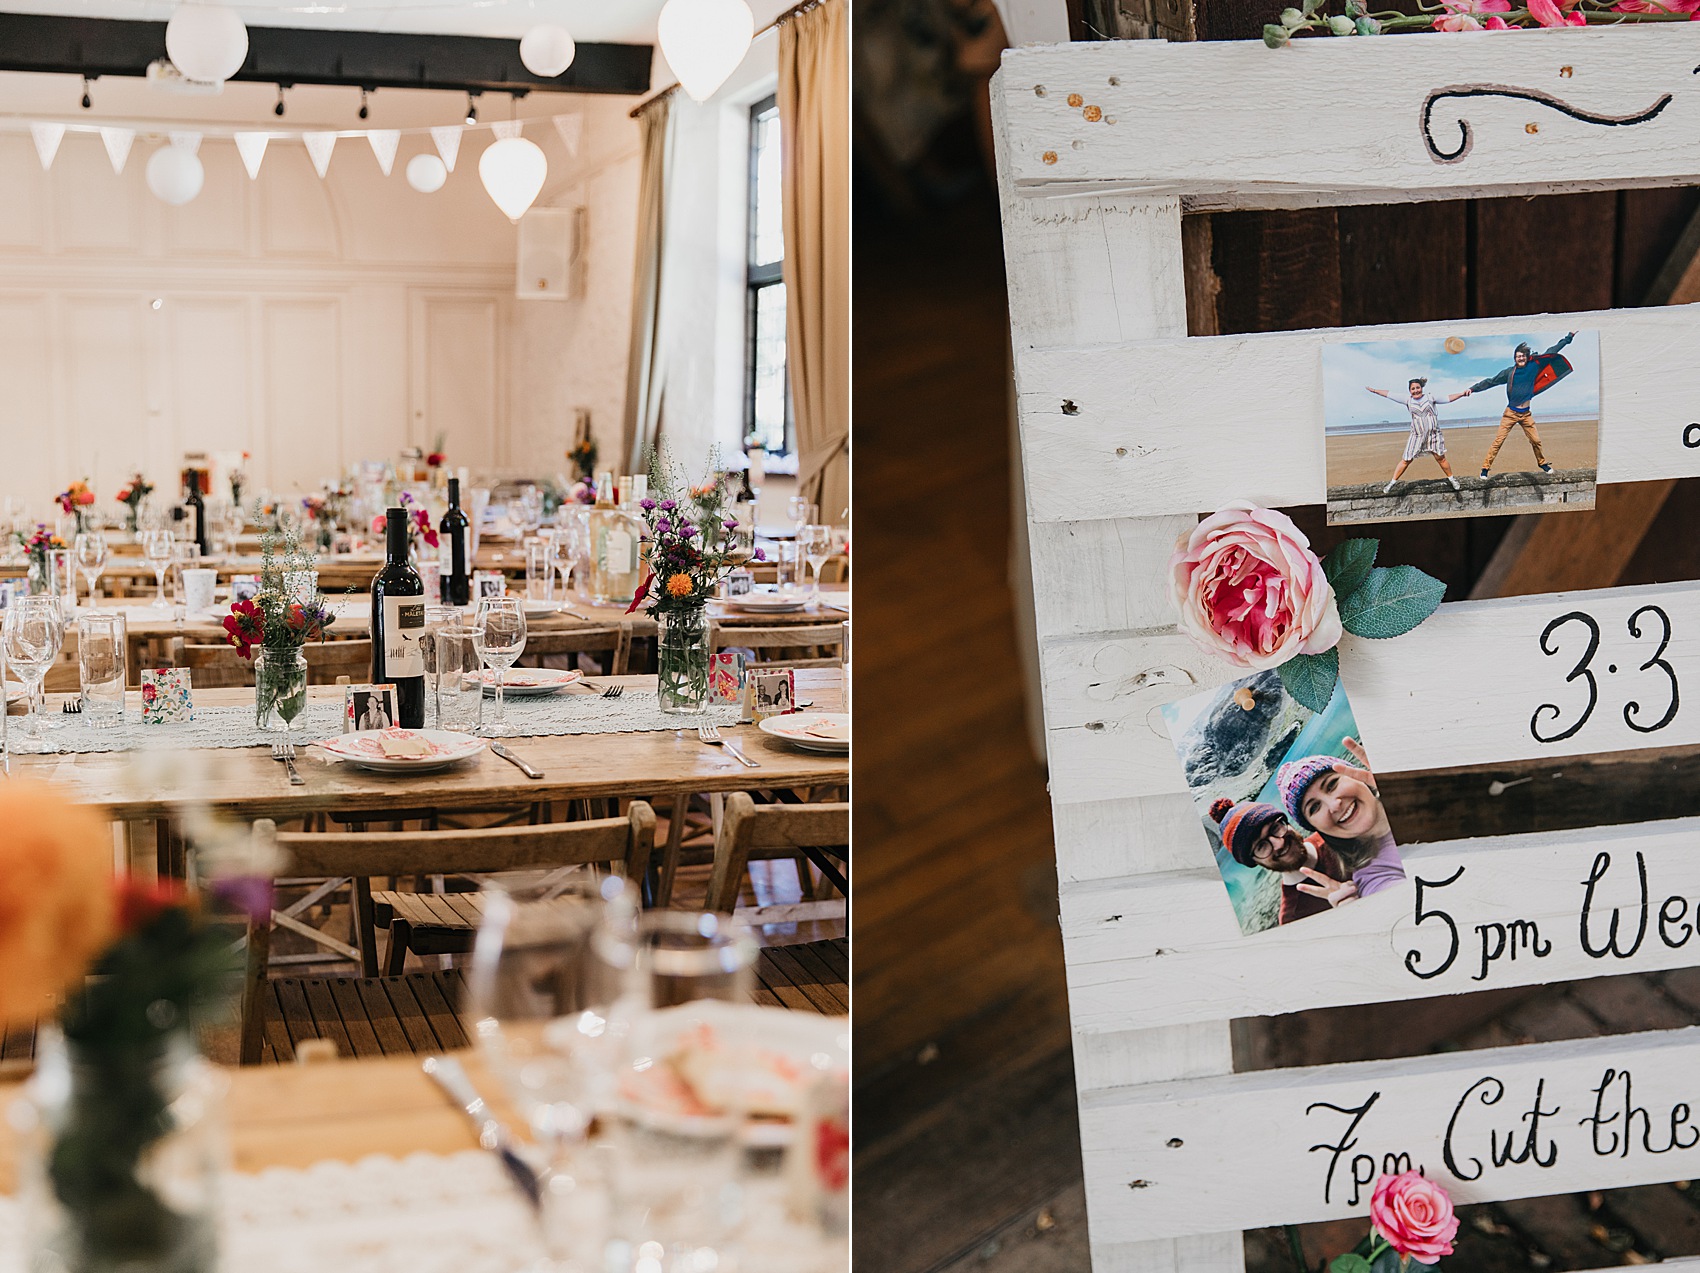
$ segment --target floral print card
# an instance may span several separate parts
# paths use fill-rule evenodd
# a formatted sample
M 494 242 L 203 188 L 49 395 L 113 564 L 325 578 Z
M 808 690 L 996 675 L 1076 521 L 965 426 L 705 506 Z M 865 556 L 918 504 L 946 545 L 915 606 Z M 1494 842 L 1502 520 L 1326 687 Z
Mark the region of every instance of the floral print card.
M 191 675 L 188 668 L 150 669 L 141 671 L 142 719 L 144 724 L 161 724 L 185 722 L 193 719 L 191 692 Z

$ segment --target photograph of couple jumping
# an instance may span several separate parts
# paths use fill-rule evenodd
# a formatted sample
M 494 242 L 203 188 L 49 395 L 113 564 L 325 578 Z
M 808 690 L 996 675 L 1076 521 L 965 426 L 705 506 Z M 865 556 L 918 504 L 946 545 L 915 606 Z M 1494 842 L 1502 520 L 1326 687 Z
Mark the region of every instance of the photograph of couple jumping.
M 1166 726 L 1183 766 L 1189 790 L 1242 932 L 1248 935 L 1331 911 L 1405 880 L 1404 867 L 1345 690 L 1338 684 L 1325 710 L 1315 713 L 1289 696 L 1275 670 L 1268 670 L 1163 707 Z
M 1329 524 L 1591 508 L 1594 502 L 1599 426 L 1599 360 L 1597 331 L 1566 332 L 1343 343 L 1323 347 L 1328 516 Z

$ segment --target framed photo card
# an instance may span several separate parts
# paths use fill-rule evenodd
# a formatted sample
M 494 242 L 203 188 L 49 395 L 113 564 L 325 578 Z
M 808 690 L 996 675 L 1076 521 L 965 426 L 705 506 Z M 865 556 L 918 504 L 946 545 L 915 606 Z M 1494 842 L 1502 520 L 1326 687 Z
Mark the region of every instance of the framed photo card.
M 1598 331 L 1584 330 L 1334 343 L 1322 347 L 1328 520 L 1332 524 L 1593 508 L 1597 472 L 1600 417 L 1600 367 Z
M 386 729 L 395 725 L 399 719 L 396 687 L 392 684 L 348 685 L 345 690 L 343 732 Z

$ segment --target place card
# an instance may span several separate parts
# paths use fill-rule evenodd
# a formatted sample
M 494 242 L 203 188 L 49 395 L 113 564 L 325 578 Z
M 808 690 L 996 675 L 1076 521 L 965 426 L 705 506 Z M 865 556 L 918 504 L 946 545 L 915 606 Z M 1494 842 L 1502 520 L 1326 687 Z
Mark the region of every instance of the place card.
M 725 596 L 730 597 L 744 596 L 750 594 L 754 585 L 754 576 L 749 570 L 739 567 L 727 573 L 725 577 Z
M 758 721 L 767 717 L 797 711 L 793 668 L 778 669 L 752 669 L 747 677 L 750 711 L 753 719 Z
M 475 571 L 473 575 L 473 597 L 475 601 L 488 598 L 500 598 L 506 595 L 506 575 L 500 571 Z
M 258 593 L 260 589 L 260 578 L 256 575 L 234 575 L 231 579 L 231 602 L 236 602 L 253 599 Z
M 190 670 L 185 668 L 144 669 L 141 674 L 142 718 L 144 724 L 162 724 L 186 722 L 193 719 Z
M 352 685 L 345 687 L 343 718 L 343 733 L 360 730 L 379 730 L 391 728 L 399 720 L 396 685 L 387 683 Z
M 713 702 L 735 704 L 741 701 L 745 680 L 745 653 L 740 650 L 725 650 L 714 653 L 711 657 L 710 674 L 710 695 Z

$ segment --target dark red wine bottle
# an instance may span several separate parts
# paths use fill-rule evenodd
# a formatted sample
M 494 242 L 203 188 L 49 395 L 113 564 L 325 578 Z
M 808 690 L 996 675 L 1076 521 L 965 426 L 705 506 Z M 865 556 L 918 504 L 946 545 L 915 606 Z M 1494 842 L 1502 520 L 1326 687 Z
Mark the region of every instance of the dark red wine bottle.
M 442 575 L 443 603 L 461 607 L 470 604 L 470 547 L 469 520 L 460 507 L 459 478 L 449 478 L 448 483 L 448 508 L 440 520 L 439 533 L 450 545 L 450 568 Z
M 418 730 L 424 727 L 425 685 L 425 662 L 422 641 L 426 631 L 425 616 L 426 600 L 422 578 L 408 561 L 408 516 L 405 508 L 391 507 L 386 514 L 386 562 L 372 580 L 372 684 L 394 684 L 397 693 L 398 725 Z

